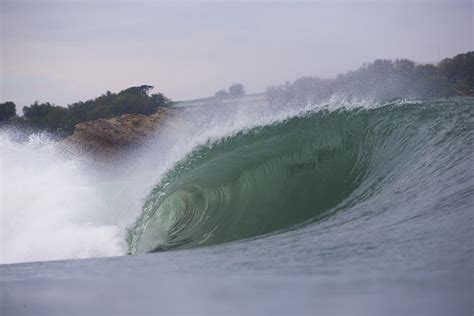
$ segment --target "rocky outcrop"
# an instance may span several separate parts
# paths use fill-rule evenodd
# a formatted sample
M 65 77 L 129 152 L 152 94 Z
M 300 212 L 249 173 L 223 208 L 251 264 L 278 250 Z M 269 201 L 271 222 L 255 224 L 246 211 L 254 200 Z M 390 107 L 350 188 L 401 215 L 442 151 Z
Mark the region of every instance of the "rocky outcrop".
M 153 114 L 148 116 L 137 114 L 127 114 L 116 117 L 105 119 L 101 119 L 77 124 L 72 135 L 66 138 L 65 142 L 69 145 L 71 145 L 80 150 L 95 154 L 108 155 L 116 153 L 125 150 L 143 143 L 146 139 L 163 125 L 166 118 L 176 111 L 168 108 L 160 108 Z

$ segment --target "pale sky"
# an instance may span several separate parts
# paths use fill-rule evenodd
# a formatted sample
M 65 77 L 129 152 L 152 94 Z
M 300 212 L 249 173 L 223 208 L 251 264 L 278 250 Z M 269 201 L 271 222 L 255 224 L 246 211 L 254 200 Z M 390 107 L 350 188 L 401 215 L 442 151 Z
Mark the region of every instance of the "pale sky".
M 265 91 L 266 87 L 307 75 L 330 77 L 358 67 L 377 58 L 407 58 L 421 62 L 429 62 L 473 50 L 473 0 L 447 0 L 319 1 L 290 2 L 250 1 L 229 2 L 177 1 L 172 2 L 152 1 L 94 1 L 78 0 L 42 1 L 0 0 L 1 38 L 0 100 L 11 100 L 17 104 L 17 111 L 36 100 L 63 105 L 96 97 L 108 90 L 116 92 L 134 85 L 149 84 L 175 101 L 209 96 L 235 82 L 243 83 L 248 93 Z

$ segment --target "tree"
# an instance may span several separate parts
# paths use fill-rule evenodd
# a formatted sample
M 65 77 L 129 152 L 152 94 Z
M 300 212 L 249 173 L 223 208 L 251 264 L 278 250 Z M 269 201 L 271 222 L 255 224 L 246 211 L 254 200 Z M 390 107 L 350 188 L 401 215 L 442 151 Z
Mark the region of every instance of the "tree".
M 144 96 L 148 95 L 149 91 L 153 89 L 155 87 L 147 85 L 146 85 L 143 85 L 139 86 L 131 87 L 120 92 L 119 94 L 127 94 L 139 96 Z
M 1 103 L 0 104 L 0 122 L 4 122 L 9 120 L 12 117 L 16 116 L 16 106 L 14 102 L 8 101 L 9 102 Z
M 440 75 L 441 75 L 447 78 L 451 84 L 453 93 L 463 95 L 474 95 L 474 52 L 469 52 L 467 53 L 458 55 L 453 58 L 448 58 L 444 59 L 440 62 L 438 66 Z
M 229 96 L 234 98 L 241 97 L 245 96 L 244 86 L 241 84 L 233 84 L 229 87 L 228 92 L 228 94 Z
M 397 59 L 393 64 L 394 71 L 400 75 L 405 77 L 409 77 L 413 76 L 415 69 L 415 64 L 413 61 L 406 59 Z
M 53 107 L 49 102 L 40 104 L 37 100 L 35 103 L 28 107 L 29 106 L 23 107 L 23 111 L 25 118 L 37 118 L 46 117 Z
M 220 99 L 228 97 L 228 93 L 224 90 L 220 90 L 216 92 L 214 96 L 216 98 L 220 98 Z
M 412 61 L 405 59 L 399 59 L 394 61 L 378 59 L 373 62 L 365 64 L 360 69 L 339 75 L 333 79 L 320 79 L 316 77 L 304 77 L 287 84 L 267 89 L 267 96 L 271 103 L 282 105 L 301 104 L 311 102 L 318 102 L 326 100 L 333 95 L 338 95 L 348 98 L 370 98 L 381 99 L 421 97 L 444 97 L 457 95 L 464 96 L 474 96 L 474 52 L 463 53 L 451 58 L 446 58 L 437 65 L 428 64 L 424 65 L 417 65 Z

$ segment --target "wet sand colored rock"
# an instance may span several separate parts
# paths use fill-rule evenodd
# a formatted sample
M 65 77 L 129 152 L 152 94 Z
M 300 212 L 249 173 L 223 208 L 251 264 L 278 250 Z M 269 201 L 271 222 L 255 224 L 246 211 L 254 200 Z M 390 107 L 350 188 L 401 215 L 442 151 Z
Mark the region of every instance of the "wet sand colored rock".
M 73 134 L 66 139 L 65 142 L 81 150 L 95 154 L 103 154 L 107 155 L 116 153 L 141 144 L 153 133 L 163 126 L 165 119 L 177 110 L 176 109 L 160 108 L 153 114 L 148 116 L 137 114 L 127 114 L 116 117 L 105 119 L 101 119 L 77 124 Z

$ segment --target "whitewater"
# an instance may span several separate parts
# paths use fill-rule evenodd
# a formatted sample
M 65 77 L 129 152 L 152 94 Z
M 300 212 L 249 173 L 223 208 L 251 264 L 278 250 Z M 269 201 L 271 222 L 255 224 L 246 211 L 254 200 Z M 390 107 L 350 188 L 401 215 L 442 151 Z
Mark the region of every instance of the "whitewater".
M 326 102 L 286 106 L 267 103 L 264 98 L 197 105 L 181 104 L 162 129 L 141 147 L 130 152 L 124 152 L 113 161 L 100 160 L 78 151 L 46 134 L 34 134 L 24 139 L 19 131 L 5 130 L 0 131 L 1 157 L 1 227 L 0 280 L 9 294 L 1 297 L 8 312 L 22 307 L 14 293 L 24 293 L 32 303 L 28 312 L 49 313 L 68 308 L 86 313 L 95 306 L 79 306 L 74 297 L 96 293 L 99 287 L 117 297 L 128 298 L 132 303 L 122 308 L 131 313 L 159 311 L 166 313 L 230 314 L 245 301 L 246 314 L 263 314 L 266 299 L 293 297 L 292 301 L 274 307 L 274 312 L 303 314 L 316 308 L 326 314 L 348 313 L 338 302 L 338 298 L 355 304 L 354 313 L 377 314 L 384 307 L 388 313 L 445 314 L 467 314 L 472 307 L 474 176 L 473 160 L 474 104 L 473 98 L 369 100 L 347 100 L 335 96 Z M 47 287 L 56 289 L 35 304 L 35 293 Z M 157 293 L 160 309 L 145 299 L 152 292 Z M 142 289 L 136 294 L 126 292 L 124 287 Z M 252 291 L 259 293 L 253 300 Z

